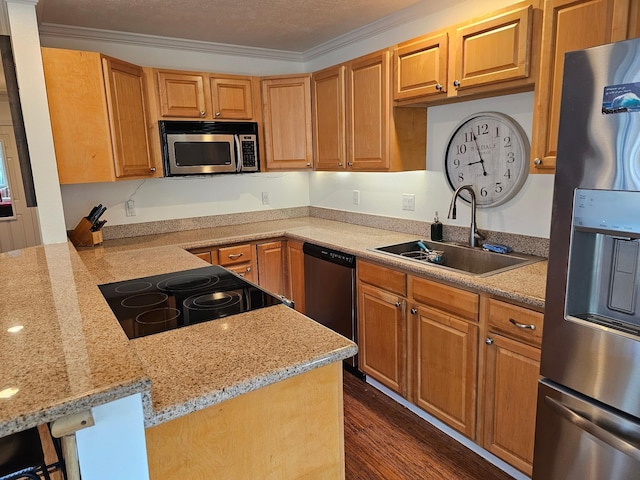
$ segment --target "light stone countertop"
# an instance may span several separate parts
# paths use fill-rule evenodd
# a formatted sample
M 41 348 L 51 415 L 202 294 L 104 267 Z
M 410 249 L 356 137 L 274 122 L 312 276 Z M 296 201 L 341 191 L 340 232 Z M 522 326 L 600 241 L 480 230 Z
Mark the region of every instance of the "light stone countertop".
M 398 259 L 368 250 L 374 247 L 417 239 L 415 235 L 310 217 L 298 218 L 160 234 L 106 241 L 102 246 L 77 252 L 70 244 L 49 245 L 0 254 L 0 268 L 4 275 L 0 287 L 0 330 L 5 337 L 3 342 L 0 390 L 18 389 L 10 398 L 0 398 L 0 437 L 5 435 L 136 393 L 142 393 L 146 426 L 152 426 L 285 378 L 352 356 L 358 349 L 353 343 L 289 308 L 278 305 L 230 317 L 223 322 L 209 322 L 129 341 L 96 286 L 100 284 L 202 267 L 205 263 L 184 249 L 282 237 L 313 242 L 389 266 L 465 288 L 509 299 L 542 310 L 546 277 L 546 261 L 483 278 L 459 274 L 436 266 Z M 25 326 L 19 333 L 8 333 L 7 328 L 18 325 Z
M 1 354 L 0 390 L 13 389 L 15 395 L 0 399 L 0 437 L 136 393 L 142 393 L 146 427 L 151 426 L 329 363 L 353 356 L 357 351 L 355 344 L 284 305 L 273 306 L 227 318 L 223 321 L 209 322 L 133 340 L 127 338 L 97 286 L 106 283 L 202 267 L 205 262 L 176 246 L 116 251 L 101 247 L 77 252 L 70 243 L 35 247 L 0 254 L 0 271 L 4 272 L 0 286 L 0 335 L 4 335 Z M 18 324 L 25 328 L 12 334 L 6 330 Z
M 456 272 L 434 265 L 407 260 L 369 250 L 376 247 L 415 240 L 420 236 L 377 228 L 367 227 L 313 217 L 300 217 L 289 219 L 260 222 L 142 236 L 106 241 L 102 249 L 109 251 L 126 251 L 164 246 L 178 246 L 185 249 L 221 245 L 282 237 L 311 242 L 352 254 L 359 258 L 373 261 L 460 287 L 500 297 L 539 310 L 543 310 L 546 284 L 547 260 L 510 270 L 487 277 L 477 277 Z

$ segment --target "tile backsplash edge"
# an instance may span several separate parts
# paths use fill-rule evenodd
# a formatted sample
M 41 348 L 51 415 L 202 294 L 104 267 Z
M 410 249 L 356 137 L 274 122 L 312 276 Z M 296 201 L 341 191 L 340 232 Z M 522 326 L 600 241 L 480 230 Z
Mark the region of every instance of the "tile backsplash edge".
M 310 206 L 299 207 L 208 216 L 109 226 L 103 229 L 104 239 L 109 240 L 222 226 L 227 226 L 309 216 L 363 226 L 413 234 L 422 239 L 430 239 L 430 222 L 412 220 Z M 489 242 L 508 245 L 518 252 L 545 257 L 548 257 L 549 239 L 495 231 L 481 230 Z M 466 242 L 468 238 L 469 228 L 444 225 L 444 241 Z
M 311 206 L 309 210 L 309 216 L 369 227 L 378 228 L 405 233 L 414 234 L 421 239 L 430 239 L 430 228 L 431 222 L 420 221 L 331 209 Z M 517 252 L 544 257 L 548 257 L 549 247 L 549 239 L 524 235 L 480 229 L 487 242 L 507 245 Z M 469 228 L 447 225 L 443 225 L 443 241 L 468 242 Z

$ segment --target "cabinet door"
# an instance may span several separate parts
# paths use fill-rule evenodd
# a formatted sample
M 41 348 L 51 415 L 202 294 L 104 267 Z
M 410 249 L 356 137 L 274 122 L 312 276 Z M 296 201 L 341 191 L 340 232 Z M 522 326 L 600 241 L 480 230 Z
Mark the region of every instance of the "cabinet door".
M 345 124 L 344 66 L 340 65 L 314 74 L 312 80 L 314 131 L 314 144 L 315 170 L 345 170 L 346 164 Z
M 394 100 L 400 100 L 418 97 L 444 97 L 447 91 L 448 47 L 448 36 L 446 32 L 400 44 L 394 51 Z
M 210 82 L 213 115 L 215 119 L 242 119 L 249 120 L 253 119 L 252 79 L 248 78 L 237 78 L 211 77 Z
M 288 264 L 287 273 L 289 289 L 287 294 L 294 302 L 295 310 L 305 313 L 305 295 L 304 272 L 304 262 L 303 243 L 295 241 L 287 241 L 287 262 Z
M 297 77 L 262 79 L 263 106 L 266 158 L 266 170 L 307 170 L 312 168 L 311 96 L 310 91 L 310 76 L 306 75 Z
M 116 178 L 121 179 L 128 177 L 153 176 L 156 168 L 152 163 L 147 127 L 143 73 L 142 68 L 134 65 L 111 58 L 106 57 L 102 59 L 105 82 L 114 161 Z
M 406 396 L 406 324 L 405 309 L 406 301 L 401 297 L 363 283 L 358 283 L 358 330 L 360 367 L 362 371 L 401 395 Z
M 258 271 L 258 280 L 260 286 L 275 295 L 285 295 L 285 285 L 283 272 L 284 264 L 284 257 L 283 242 L 277 241 L 257 245 Z
M 482 443 L 484 448 L 530 476 L 532 472 L 532 464 L 534 445 L 537 392 L 540 363 L 540 350 L 499 335 L 490 333 L 485 342 L 486 360 L 484 407 L 484 437 Z
M 475 438 L 475 423 L 477 368 L 478 326 L 436 310 L 420 306 L 411 310 L 412 317 L 415 321 L 415 382 L 414 403 L 471 439 Z
M 628 28 L 637 25 L 637 20 L 629 22 L 629 0 L 545 0 L 542 36 L 541 63 L 535 95 L 531 150 L 532 165 L 531 170 L 536 173 L 553 173 L 555 168 L 564 59 L 565 52 L 587 48 L 626 38 L 629 33 Z M 636 1 L 630 2 L 637 9 Z
M 390 166 L 389 151 L 390 88 L 389 52 L 387 50 L 362 57 L 349 63 L 347 67 L 347 96 L 348 166 L 354 170 L 388 170 Z
M 482 85 L 528 77 L 530 66 L 533 8 L 529 5 L 491 18 L 457 28 L 454 45 L 455 59 L 453 64 L 455 70 L 450 87 L 452 91 L 475 87 Z
M 157 75 L 160 115 L 166 117 L 204 118 L 207 114 L 205 105 L 204 76 L 198 74 L 161 71 L 157 71 Z

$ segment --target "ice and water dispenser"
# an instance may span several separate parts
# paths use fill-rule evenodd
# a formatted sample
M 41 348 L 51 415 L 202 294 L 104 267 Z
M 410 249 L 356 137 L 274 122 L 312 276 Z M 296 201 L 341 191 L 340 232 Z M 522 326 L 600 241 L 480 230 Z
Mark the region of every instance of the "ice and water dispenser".
M 630 191 L 576 189 L 573 207 L 571 242 L 569 252 L 568 274 L 565 319 L 605 326 L 626 335 L 640 336 L 640 299 L 638 293 L 640 282 L 640 192 Z

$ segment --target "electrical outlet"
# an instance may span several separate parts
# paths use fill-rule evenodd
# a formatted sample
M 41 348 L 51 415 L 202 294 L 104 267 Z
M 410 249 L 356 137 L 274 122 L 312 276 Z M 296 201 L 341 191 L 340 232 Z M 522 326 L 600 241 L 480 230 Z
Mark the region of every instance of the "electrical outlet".
M 360 194 L 359 190 L 353 190 L 353 204 L 355 205 L 359 205 L 360 203 Z
M 133 200 L 128 200 L 125 204 L 126 215 L 127 217 L 136 216 L 135 203 Z
M 411 211 L 415 211 L 415 195 L 413 194 L 403 194 L 402 197 L 402 209 L 404 210 Z
M 265 205 L 270 205 L 269 194 L 268 192 L 262 192 L 262 204 Z

